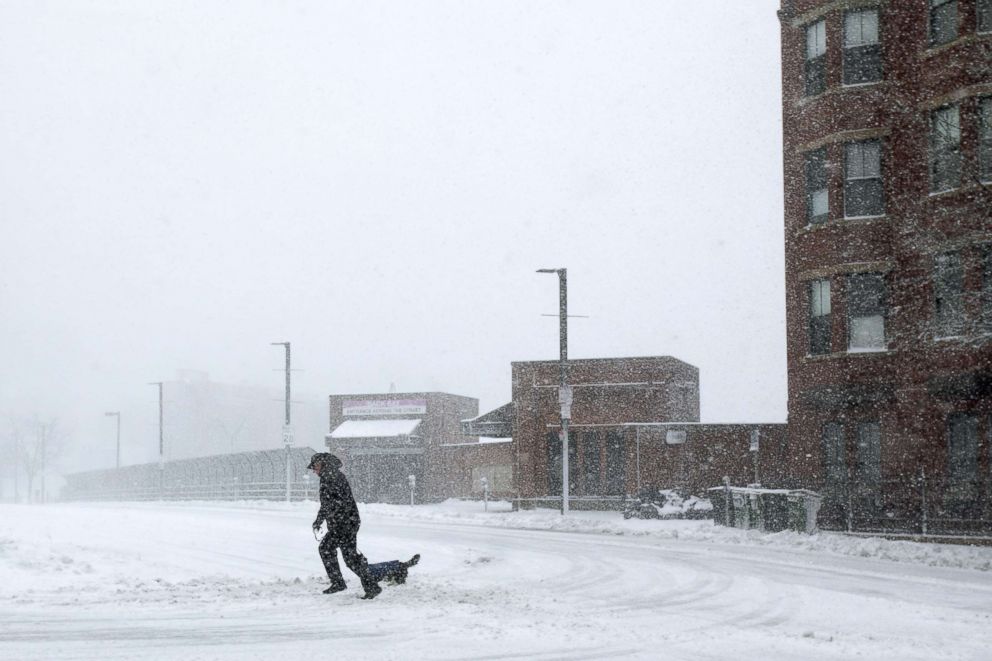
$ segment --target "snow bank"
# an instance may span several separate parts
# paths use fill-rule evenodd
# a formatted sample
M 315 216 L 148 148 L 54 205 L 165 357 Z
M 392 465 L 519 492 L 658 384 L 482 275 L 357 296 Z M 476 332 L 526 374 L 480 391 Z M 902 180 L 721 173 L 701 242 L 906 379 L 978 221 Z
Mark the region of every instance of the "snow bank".
M 488 513 L 481 502 L 451 499 L 442 503 L 416 506 L 377 504 L 360 504 L 360 510 L 367 523 L 377 517 L 460 525 L 605 535 L 646 537 L 707 545 L 747 546 L 773 548 L 803 553 L 821 553 L 938 567 L 992 571 L 992 547 L 913 542 L 850 536 L 841 533 L 823 532 L 816 535 L 806 535 L 792 532 L 764 533 L 715 525 L 709 520 L 625 520 L 620 512 L 574 511 L 564 518 L 556 510 L 540 509 L 513 512 L 509 502 L 491 500 Z M 13 531 L 0 524 L 0 564 L 13 556 L 41 563 L 55 574 L 84 575 L 94 573 L 84 552 L 64 557 L 48 548 L 20 549 L 13 553 L 15 545 L 31 544 L 28 540 L 15 540 Z M 317 510 L 317 503 L 310 501 L 289 503 L 266 501 L 168 503 L 170 507 L 222 512 L 234 509 L 283 511 L 297 511 L 308 518 Z M 131 507 L 157 507 L 162 503 L 129 503 Z
M 767 533 L 716 526 L 710 520 L 624 520 L 619 512 L 574 511 L 564 518 L 556 510 L 536 510 L 512 512 L 509 502 L 489 502 L 490 512 L 484 512 L 482 502 L 449 500 L 437 505 L 404 506 L 377 504 L 364 504 L 361 510 L 373 515 L 414 520 L 534 530 L 547 530 L 597 534 L 645 536 L 711 544 L 742 545 L 785 548 L 803 552 L 824 552 L 836 555 L 870 558 L 931 566 L 992 571 L 992 547 L 955 545 L 891 540 L 869 537 L 853 537 L 841 533 L 821 532 L 815 536 L 790 532 Z

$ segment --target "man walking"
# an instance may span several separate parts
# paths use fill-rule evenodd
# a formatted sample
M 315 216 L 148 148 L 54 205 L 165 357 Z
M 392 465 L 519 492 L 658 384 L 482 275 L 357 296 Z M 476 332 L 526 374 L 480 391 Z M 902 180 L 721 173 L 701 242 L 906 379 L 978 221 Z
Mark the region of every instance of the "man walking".
M 319 476 L 320 507 L 312 529 L 317 532 L 324 521 L 327 525 L 327 532 L 319 544 L 319 554 L 331 583 L 324 593 L 330 594 L 344 590 L 346 586 L 338 563 L 337 552 L 339 547 L 347 567 L 359 577 L 365 592 L 364 599 L 374 599 L 382 590 L 369 571 L 367 560 L 357 549 L 357 536 L 360 525 L 359 512 L 347 479 L 339 470 L 342 464 L 335 455 L 328 453 L 315 453 L 307 467 Z

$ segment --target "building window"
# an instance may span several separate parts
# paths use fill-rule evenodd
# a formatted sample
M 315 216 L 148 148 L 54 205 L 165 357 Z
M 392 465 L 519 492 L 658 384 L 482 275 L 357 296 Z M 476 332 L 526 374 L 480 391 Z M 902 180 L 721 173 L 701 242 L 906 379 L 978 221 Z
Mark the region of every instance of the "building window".
M 817 280 L 810 283 L 810 312 L 809 329 L 810 355 L 816 355 L 830 353 L 832 328 L 831 319 L 830 280 Z
M 980 179 L 984 182 L 992 182 L 992 97 L 987 97 L 980 100 L 979 105 L 979 145 Z M 992 0 L 988 1 L 992 5 Z
M 929 44 L 934 46 L 950 42 L 957 37 L 957 0 L 930 0 L 929 21 Z
M 843 425 L 835 422 L 831 422 L 824 425 L 822 432 L 822 441 L 824 457 L 824 470 L 826 491 L 839 495 L 846 490 L 848 475 Z
M 860 491 L 870 493 L 875 493 L 879 491 L 881 481 L 880 434 L 880 424 L 876 422 L 860 422 L 857 426 L 857 451 L 855 469 L 855 478 Z
M 882 80 L 882 69 L 881 50 L 879 38 L 879 13 L 877 8 L 846 12 L 844 25 L 843 84 L 852 85 L 876 82 Z
M 806 27 L 805 89 L 806 96 L 811 96 L 822 93 L 826 87 L 826 22 L 822 20 Z
M 974 416 L 962 414 L 951 414 L 948 419 L 948 453 L 947 458 L 948 500 L 963 503 L 971 502 L 977 494 L 976 485 L 978 474 L 978 420 Z
M 953 189 L 960 185 L 961 169 L 960 136 L 959 111 L 958 106 L 948 106 L 935 110 L 931 115 L 930 140 L 930 160 L 931 192 L 939 192 Z
M 877 273 L 854 274 L 847 278 L 848 298 L 848 313 L 849 337 L 848 350 L 852 352 L 885 350 L 886 346 L 885 336 L 886 298 L 886 288 L 883 274 Z
M 829 205 L 827 182 L 826 148 L 822 148 L 806 154 L 805 160 L 806 182 L 807 216 L 810 223 L 817 223 L 825 221 L 828 215 Z
M 935 315 L 937 335 L 942 336 L 951 336 L 959 334 L 963 328 L 964 317 L 963 300 L 963 283 L 964 273 L 960 253 L 945 253 L 936 256 L 934 277 Z
M 979 32 L 988 32 L 992 31 L 992 0 L 978 0 L 977 13 L 978 11 L 977 22 Z
M 881 143 L 877 139 L 845 144 L 845 218 L 879 216 L 884 214 L 884 196 L 881 171 Z
M 992 330 L 992 246 L 986 246 L 982 256 L 981 318 L 983 329 L 987 332 Z

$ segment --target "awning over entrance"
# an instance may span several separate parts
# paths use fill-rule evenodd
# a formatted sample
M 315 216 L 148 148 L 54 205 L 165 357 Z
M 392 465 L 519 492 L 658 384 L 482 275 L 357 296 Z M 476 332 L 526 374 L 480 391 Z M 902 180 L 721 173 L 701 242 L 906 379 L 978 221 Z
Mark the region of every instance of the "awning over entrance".
M 329 434 L 327 438 L 336 440 L 349 439 L 381 439 L 413 436 L 421 421 L 417 419 L 389 419 L 387 420 L 348 420 L 342 423 Z
M 512 436 L 512 426 L 515 413 L 514 403 L 510 402 L 498 408 L 474 418 L 461 421 L 462 433 L 465 435 L 503 438 Z

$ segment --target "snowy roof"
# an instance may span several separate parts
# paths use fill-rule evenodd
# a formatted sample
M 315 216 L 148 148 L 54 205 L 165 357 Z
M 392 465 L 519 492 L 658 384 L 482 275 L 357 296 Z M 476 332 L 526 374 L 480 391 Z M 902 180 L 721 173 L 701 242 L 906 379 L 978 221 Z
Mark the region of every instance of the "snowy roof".
M 328 438 L 336 439 L 351 438 L 384 438 L 411 435 L 422 421 L 418 419 L 389 419 L 387 420 L 347 420 L 341 424 L 329 434 Z
M 488 437 L 480 436 L 478 442 L 472 441 L 468 442 L 456 443 L 441 444 L 440 447 L 477 447 L 483 445 L 491 444 L 512 443 L 513 439 L 509 437 Z

